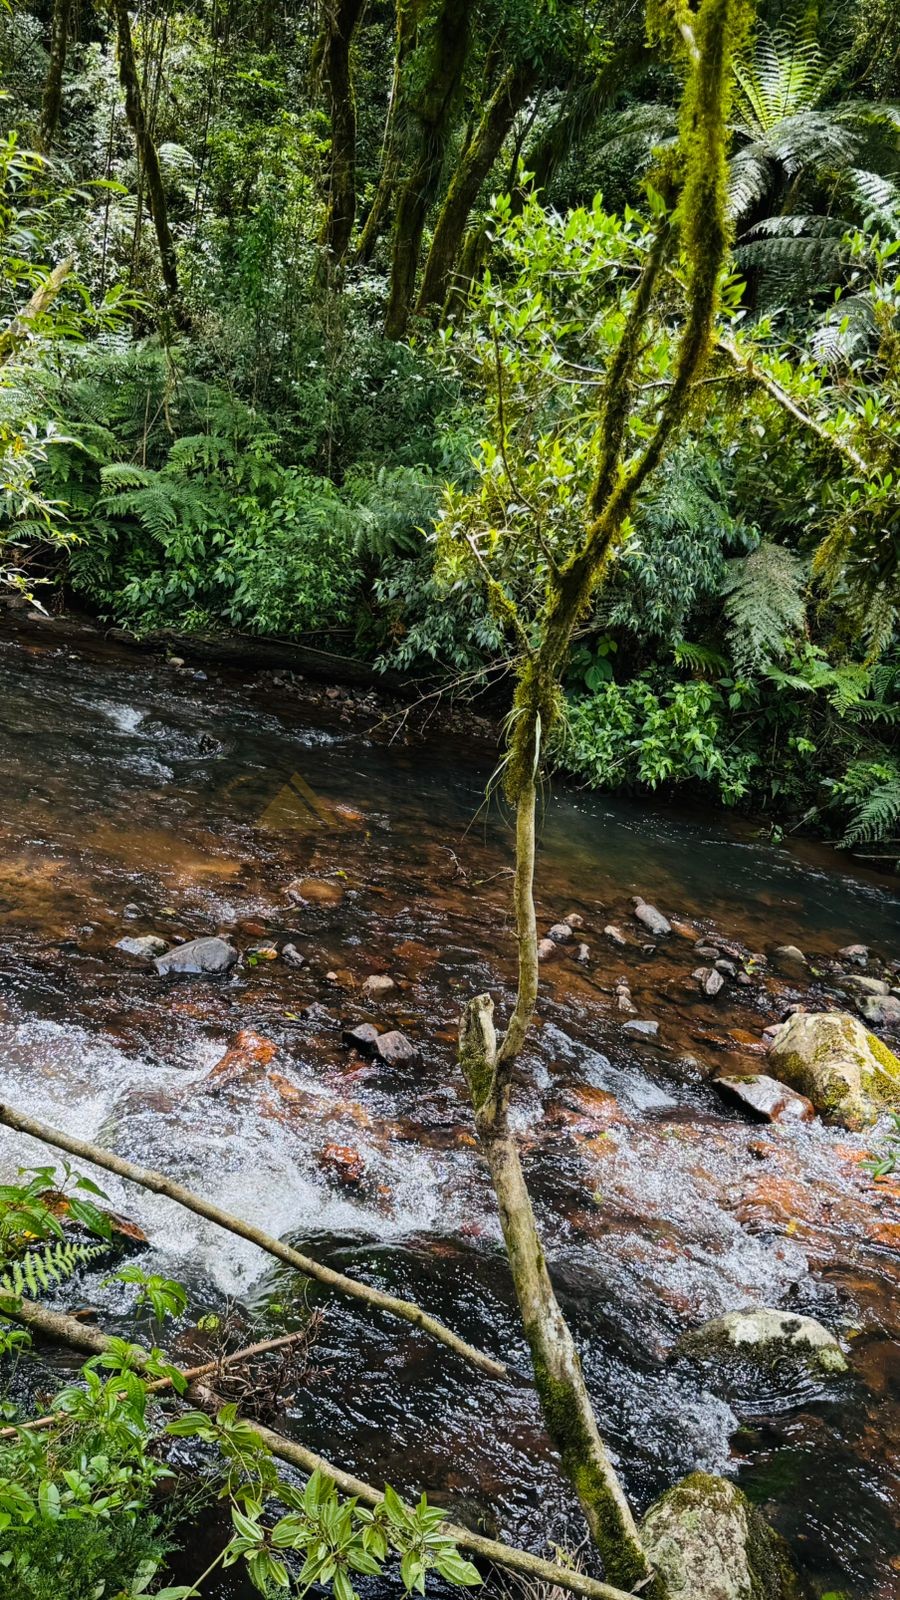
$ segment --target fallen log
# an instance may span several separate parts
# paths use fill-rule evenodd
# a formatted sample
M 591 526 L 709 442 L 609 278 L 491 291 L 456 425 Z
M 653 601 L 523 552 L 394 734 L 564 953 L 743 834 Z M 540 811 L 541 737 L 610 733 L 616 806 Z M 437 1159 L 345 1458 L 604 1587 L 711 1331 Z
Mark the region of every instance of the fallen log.
M 495 1540 L 485 1538 L 450 1522 L 444 1522 L 441 1531 L 459 1547 L 483 1559 L 533 1579 L 555 1585 L 586 1600 L 635 1600 L 634 1595 L 594 1578 Z M 24 1300 L 4 1308 L 2 1314 L 57 1342 L 63 1343 L 90 1355 L 104 1354 L 115 1342 L 100 1329 L 83 1323 L 76 1318 L 29 1301 Z M 317 1470 L 332 1481 L 340 1491 L 370 1506 L 377 1506 L 383 1498 L 383 1493 L 303 1446 L 255 1422 L 247 1422 L 273 1456 L 309 1474 Z M 134 1366 L 139 1369 L 146 1366 L 149 1355 L 141 1346 L 130 1345 Z M 203 1398 L 196 1390 L 192 1398 Z
M 180 1370 L 181 1376 L 189 1382 L 215 1374 L 225 1367 L 237 1365 L 256 1356 L 303 1341 L 308 1337 L 306 1328 L 294 1333 L 256 1343 L 194 1367 Z M 21 1422 L 16 1425 L 0 1429 L 0 1440 L 14 1437 L 21 1431 L 31 1432 L 44 1430 L 63 1420 L 65 1414 L 56 1412 Z M 33 1310 L 43 1313 L 45 1309 L 30 1302 L 22 1302 L 28 1308 L 21 1317 L 11 1311 L 7 1314 L 32 1326 L 38 1331 L 48 1331 L 38 1323 L 27 1321 Z M 147 1384 L 147 1393 L 155 1393 L 173 1386 L 173 1377 L 163 1376 Z
M 465 1341 L 415 1303 L 405 1301 L 353 1279 L 297 1251 L 272 1235 L 233 1215 L 160 1172 L 138 1166 L 94 1144 L 37 1121 L 9 1105 L 0 1103 L 0 1123 L 164 1196 L 251 1243 L 338 1294 L 364 1302 L 422 1330 L 493 1379 L 508 1377 L 506 1366 Z

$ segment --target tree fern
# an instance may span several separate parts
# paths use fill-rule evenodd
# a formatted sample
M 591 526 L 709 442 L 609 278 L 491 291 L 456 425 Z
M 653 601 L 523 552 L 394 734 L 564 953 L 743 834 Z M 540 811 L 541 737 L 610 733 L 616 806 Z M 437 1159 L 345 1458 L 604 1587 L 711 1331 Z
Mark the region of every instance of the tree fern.
M 869 785 L 868 792 L 854 799 L 851 820 L 841 841 L 844 846 L 852 846 L 867 842 L 890 841 L 900 836 L 900 768 L 891 770 L 882 766 L 874 768 L 867 764 L 869 770 L 865 775 Z
M 803 630 L 806 616 L 803 592 L 806 573 L 804 561 L 783 547 L 764 540 L 749 556 L 728 561 L 722 589 L 730 639 L 736 663 L 743 671 L 757 669 L 785 654 L 786 644 Z

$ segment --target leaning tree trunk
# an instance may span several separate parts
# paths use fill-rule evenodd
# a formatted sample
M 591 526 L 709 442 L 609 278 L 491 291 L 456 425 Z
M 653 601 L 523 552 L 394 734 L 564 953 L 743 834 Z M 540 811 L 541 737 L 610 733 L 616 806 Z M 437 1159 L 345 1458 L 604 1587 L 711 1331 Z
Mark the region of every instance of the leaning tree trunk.
M 609 1582 L 630 1591 L 639 1585 L 646 1600 L 664 1600 L 664 1591 L 649 1568 L 632 1513 L 601 1439 L 573 1338 L 555 1296 L 508 1113 L 512 1067 L 531 1021 L 538 990 L 537 930 L 533 893 L 536 790 L 533 782 L 525 783 L 516 807 L 516 870 L 514 894 L 519 955 L 519 985 L 515 1011 L 499 1046 L 493 1022 L 493 1003 L 489 995 L 476 996 L 466 1007 L 460 1027 L 459 1057 L 470 1091 L 478 1134 L 496 1195 L 503 1234 L 545 1424 L 566 1475 L 575 1490 Z
M 65 65 L 71 12 L 71 0 L 54 0 L 51 24 L 51 36 L 48 68 L 43 93 L 39 135 L 39 145 L 42 152 L 48 153 L 52 146 L 60 116 Z
M 443 304 L 450 286 L 451 275 L 457 263 L 470 212 L 512 126 L 517 113 L 526 99 L 534 77 L 533 68 L 525 64 L 510 66 L 488 102 L 480 122 L 467 144 L 450 185 L 438 218 L 424 272 L 417 308 L 420 312 L 432 304 Z
M 328 187 L 328 206 L 323 238 L 331 263 L 336 266 L 344 259 L 353 229 L 356 209 L 356 151 L 357 123 L 350 57 L 352 37 L 362 13 L 364 0 L 328 0 L 325 23 L 320 46 L 322 79 L 327 95 L 331 133 Z
M 142 97 L 134 50 L 134 46 L 127 0 L 112 0 L 117 31 L 119 75 L 124 95 L 126 115 L 134 135 L 139 161 L 146 181 L 149 206 L 158 242 L 164 284 L 173 300 L 177 299 L 179 289 L 174 241 L 169 227 L 167 206 L 158 153 L 150 130 Z
M 416 124 L 412 164 L 400 193 L 395 220 L 390 284 L 384 331 L 389 338 L 399 339 L 404 336 L 413 304 L 415 285 L 425 224 L 438 187 L 451 131 L 453 110 L 464 71 L 468 47 L 472 0 L 441 0 L 433 16 L 426 16 L 401 78 L 414 78 L 418 69 L 426 71 L 424 81 L 416 85 L 410 106 Z

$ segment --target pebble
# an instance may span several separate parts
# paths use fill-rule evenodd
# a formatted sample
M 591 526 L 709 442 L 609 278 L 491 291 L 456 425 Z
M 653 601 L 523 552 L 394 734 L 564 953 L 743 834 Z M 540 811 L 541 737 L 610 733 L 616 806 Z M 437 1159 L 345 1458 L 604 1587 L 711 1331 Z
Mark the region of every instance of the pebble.
M 369 1055 L 374 1054 L 379 1036 L 378 1030 L 373 1024 L 364 1022 L 342 1029 L 341 1035 L 342 1043 L 349 1048 L 356 1049 L 360 1054 Z
M 376 1052 L 381 1059 L 389 1065 L 396 1066 L 410 1065 L 419 1059 L 419 1051 L 410 1039 L 398 1030 L 392 1030 L 377 1037 Z
M 305 963 L 305 957 L 293 943 L 287 943 L 282 948 L 281 955 L 283 960 L 290 966 L 294 968 L 301 968 Z
M 623 1024 L 623 1030 L 637 1035 L 649 1037 L 656 1037 L 659 1032 L 659 1022 L 651 1020 L 632 1020 Z
M 631 898 L 635 917 L 656 936 L 660 936 L 670 934 L 672 930 L 671 924 L 656 907 L 647 903 L 641 896 L 636 896 Z
M 556 944 L 568 943 L 573 937 L 573 931 L 568 922 L 560 922 L 555 924 L 549 929 L 548 938 Z
M 603 928 L 603 933 L 611 942 L 620 947 L 627 947 L 628 941 L 619 928 L 612 924 L 608 924 Z
M 715 997 L 724 987 L 725 980 L 721 973 L 714 968 L 702 967 L 693 970 L 692 978 L 698 983 L 703 993 L 710 997 Z
M 815 1108 L 810 1100 L 768 1075 L 758 1075 L 720 1077 L 714 1080 L 716 1089 L 727 1099 L 740 1105 L 756 1118 L 768 1122 L 795 1121 L 809 1122 L 815 1119 Z
M 395 991 L 398 987 L 392 977 L 382 974 L 370 974 L 363 982 L 361 986 L 364 992 L 371 998 L 381 998 Z
M 146 935 L 138 937 L 124 937 L 118 941 L 114 947 L 129 954 L 149 960 L 161 955 L 167 950 L 168 944 L 166 940 L 154 935 Z

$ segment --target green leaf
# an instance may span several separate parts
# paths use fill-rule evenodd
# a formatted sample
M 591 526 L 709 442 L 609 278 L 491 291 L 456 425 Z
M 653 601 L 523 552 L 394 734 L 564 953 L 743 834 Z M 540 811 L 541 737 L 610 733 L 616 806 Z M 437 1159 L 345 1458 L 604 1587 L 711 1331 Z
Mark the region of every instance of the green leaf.
M 40 1485 L 38 1491 L 38 1504 L 42 1517 L 47 1521 L 57 1521 L 60 1515 L 60 1498 L 59 1491 L 55 1484 L 48 1480 L 43 1480 Z

